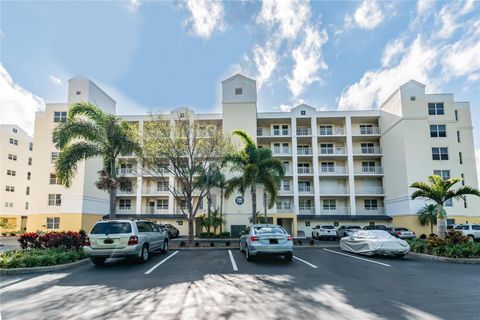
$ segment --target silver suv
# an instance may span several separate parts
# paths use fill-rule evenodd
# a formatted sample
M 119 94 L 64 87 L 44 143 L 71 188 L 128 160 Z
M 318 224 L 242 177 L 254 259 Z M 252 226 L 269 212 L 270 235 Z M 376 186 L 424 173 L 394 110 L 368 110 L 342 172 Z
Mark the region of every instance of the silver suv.
M 480 238 L 480 224 L 458 224 L 460 225 L 456 225 L 453 229 L 459 231 L 463 233 L 463 235 L 470 237 L 471 240 L 479 240 Z
M 160 230 L 155 223 L 144 220 L 107 220 L 97 222 L 93 227 L 85 241 L 83 250 L 87 257 L 89 257 L 94 264 L 98 265 L 102 265 L 107 258 L 115 258 L 119 257 L 132 258 L 141 263 L 145 263 L 148 260 L 150 251 L 161 250 L 162 253 L 166 253 L 168 249 L 168 235 L 164 230 Z

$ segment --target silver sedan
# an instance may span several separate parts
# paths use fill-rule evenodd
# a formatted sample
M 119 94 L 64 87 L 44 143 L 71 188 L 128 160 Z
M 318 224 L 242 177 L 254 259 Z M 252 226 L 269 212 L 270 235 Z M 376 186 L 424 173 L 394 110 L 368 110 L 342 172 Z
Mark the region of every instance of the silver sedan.
M 270 224 L 250 224 L 247 228 L 245 232 L 243 232 L 240 238 L 240 251 L 244 252 L 248 261 L 252 260 L 254 256 L 263 255 L 282 255 L 286 260 L 291 261 L 293 257 L 293 244 L 292 237 L 286 232 L 284 228 L 278 225 Z

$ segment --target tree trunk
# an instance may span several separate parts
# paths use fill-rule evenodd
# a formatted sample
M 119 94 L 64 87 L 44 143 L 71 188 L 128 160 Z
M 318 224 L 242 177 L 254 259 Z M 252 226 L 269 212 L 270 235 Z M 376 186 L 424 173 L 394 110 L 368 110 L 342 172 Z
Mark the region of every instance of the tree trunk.
M 252 212 L 253 224 L 256 224 L 257 222 L 257 207 L 256 190 L 256 186 L 254 182 L 251 187 L 252 205 Z
M 193 215 L 190 214 L 188 218 L 188 242 L 191 243 L 193 242 L 194 236 L 194 219 Z
M 221 197 L 220 202 L 220 227 L 219 225 L 220 230 L 220 234 L 222 234 L 223 230 L 223 196 L 224 191 L 222 186 L 220 192 Z
M 207 227 L 207 231 L 210 235 L 211 225 L 211 209 L 212 201 L 211 196 L 210 189 L 208 189 L 206 194 L 207 198 L 207 222 L 208 222 Z
M 440 239 L 445 239 L 446 232 L 447 228 L 446 214 L 444 208 L 443 210 L 443 205 L 439 204 L 437 204 L 436 212 L 437 216 L 437 232 Z
M 434 223 L 430 222 L 431 232 L 432 235 L 433 233 L 433 224 Z
M 116 187 L 114 186 L 110 188 L 110 196 L 109 194 L 110 200 L 110 210 L 109 215 L 110 219 L 115 219 L 116 215 Z

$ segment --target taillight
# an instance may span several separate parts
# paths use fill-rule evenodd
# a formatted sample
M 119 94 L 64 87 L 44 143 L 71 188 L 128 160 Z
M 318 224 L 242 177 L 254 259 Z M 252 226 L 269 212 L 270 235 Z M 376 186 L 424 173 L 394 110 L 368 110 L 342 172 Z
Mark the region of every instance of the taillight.
M 257 236 L 253 236 L 253 234 L 250 238 L 250 241 L 259 241 L 259 237 Z
M 399 232 L 395 233 L 399 236 L 401 235 L 401 232 Z
M 86 237 L 84 241 L 84 246 L 91 246 L 90 242 L 89 237 Z
M 137 245 L 138 243 L 138 237 L 134 235 L 132 236 L 130 236 L 128 243 L 128 245 Z
M 292 240 L 292 236 L 290 235 L 289 234 L 287 240 L 290 241 Z

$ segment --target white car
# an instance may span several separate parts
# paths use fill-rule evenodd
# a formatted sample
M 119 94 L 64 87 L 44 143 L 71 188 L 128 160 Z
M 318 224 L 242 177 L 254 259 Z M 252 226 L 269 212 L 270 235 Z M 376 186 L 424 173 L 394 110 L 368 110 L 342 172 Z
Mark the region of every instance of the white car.
M 334 226 L 332 225 L 318 225 L 313 228 L 312 234 L 312 238 L 315 239 L 335 239 L 337 238 L 337 234 Z
M 461 232 L 466 236 L 470 237 L 472 240 L 476 240 L 480 239 L 480 224 L 458 224 L 460 225 L 456 225 L 453 229 Z
M 395 237 L 386 231 L 380 230 L 361 230 L 354 233 L 349 236 L 345 237 L 340 240 L 340 248 L 345 251 L 369 256 L 376 255 L 392 256 L 397 257 L 402 257 L 410 251 L 410 245 L 405 241 Z

